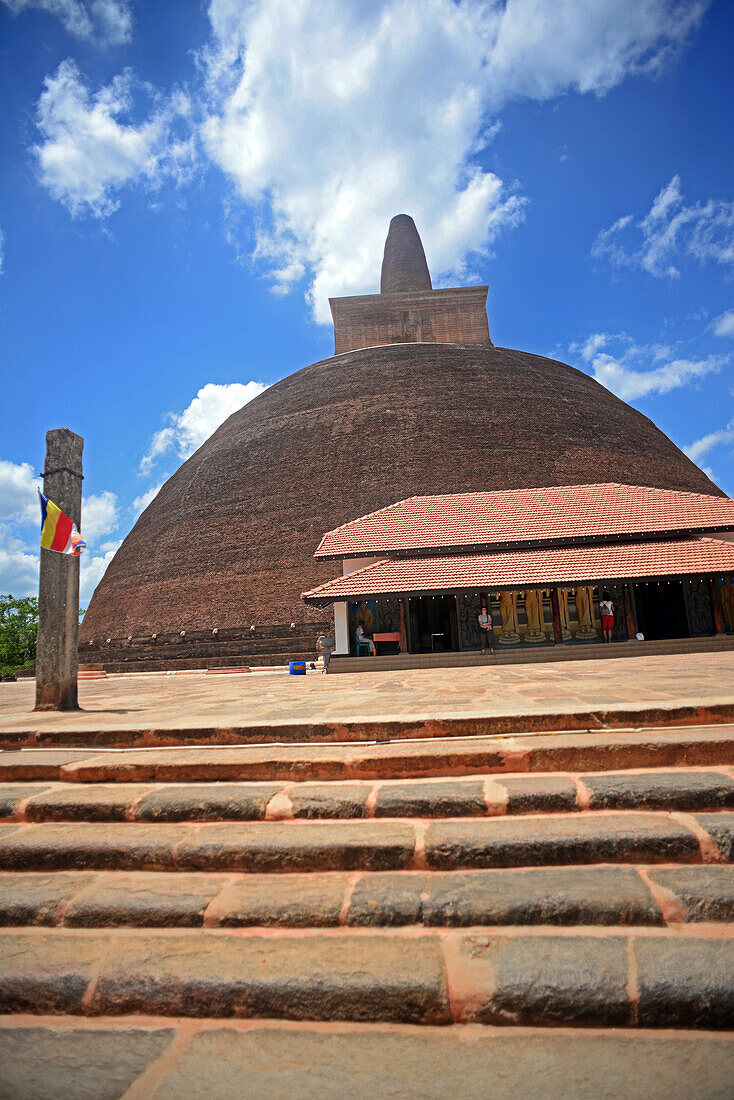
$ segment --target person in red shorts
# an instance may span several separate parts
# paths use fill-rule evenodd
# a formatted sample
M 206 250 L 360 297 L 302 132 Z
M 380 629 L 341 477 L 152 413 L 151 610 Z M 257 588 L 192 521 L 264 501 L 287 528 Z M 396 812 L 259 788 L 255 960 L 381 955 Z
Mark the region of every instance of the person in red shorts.
M 614 614 L 615 606 L 608 591 L 604 591 L 600 605 L 601 619 L 604 642 L 612 642 L 612 633 L 614 625 Z

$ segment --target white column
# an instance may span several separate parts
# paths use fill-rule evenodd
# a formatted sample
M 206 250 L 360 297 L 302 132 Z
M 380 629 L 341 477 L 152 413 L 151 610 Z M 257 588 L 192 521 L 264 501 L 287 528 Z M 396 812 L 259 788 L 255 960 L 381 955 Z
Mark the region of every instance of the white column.
M 349 656 L 349 635 L 348 612 L 348 603 L 344 601 L 334 603 L 335 641 L 336 643 L 335 654 Z

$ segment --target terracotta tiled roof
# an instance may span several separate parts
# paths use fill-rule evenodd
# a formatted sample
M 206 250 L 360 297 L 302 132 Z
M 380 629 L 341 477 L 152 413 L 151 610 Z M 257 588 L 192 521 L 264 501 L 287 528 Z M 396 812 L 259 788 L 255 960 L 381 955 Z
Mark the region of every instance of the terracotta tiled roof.
M 304 600 L 315 603 L 366 597 L 389 593 L 405 594 L 457 590 L 489 591 L 504 587 L 599 583 L 616 580 L 640 580 L 673 576 L 734 573 L 734 543 L 709 538 L 530 549 L 423 557 L 386 559 L 337 578 L 302 594 Z
M 411 497 L 338 527 L 324 536 L 316 552 L 316 558 L 331 558 L 456 547 L 461 548 L 591 538 L 734 529 L 734 500 L 726 497 L 615 483 L 607 483 Z

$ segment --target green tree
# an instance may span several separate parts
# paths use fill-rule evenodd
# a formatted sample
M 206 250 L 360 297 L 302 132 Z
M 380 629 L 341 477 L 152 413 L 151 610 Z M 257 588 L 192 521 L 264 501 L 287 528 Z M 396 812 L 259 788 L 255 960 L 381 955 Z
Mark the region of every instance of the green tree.
M 38 627 L 38 601 L 36 597 L 16 598 L 9 594 L 0 596 L 0 677 L 8 675 L 30 664 L 35 658 Z

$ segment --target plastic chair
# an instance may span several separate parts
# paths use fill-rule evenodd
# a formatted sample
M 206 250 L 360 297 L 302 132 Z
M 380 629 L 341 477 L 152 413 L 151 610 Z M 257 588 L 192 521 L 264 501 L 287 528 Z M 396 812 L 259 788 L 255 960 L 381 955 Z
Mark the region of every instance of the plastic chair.
M 356 647 L 356 656 L 361 656 L 361 650 L 364 649 L 369 656 L 371 651 L 369 646 L 366 641 L 360 641 L 358 636 L 355 634 L 354 638 Z

